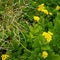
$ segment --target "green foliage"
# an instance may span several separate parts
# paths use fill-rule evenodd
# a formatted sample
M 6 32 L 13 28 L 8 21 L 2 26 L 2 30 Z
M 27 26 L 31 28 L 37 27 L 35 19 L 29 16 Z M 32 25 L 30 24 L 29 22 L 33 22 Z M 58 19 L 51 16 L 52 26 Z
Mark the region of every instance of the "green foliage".
M 58 0 L 0 0 L 0 48 L 1 46 L 0 51 L 2 52 L 0 54 L 1 55 L 3 55 L 3 52 L 4 52 L 9 55 L 9 58 L 6 60 L 60 60 L 60 13 L 59 9 L 57 12 L 56 7 L 58 5 L 60 5 L 60 0 L 56 1 Z M 49 31 L 53 33 L 52 40 L 48 43 L 42 34 L 43 32 L 47 32 Z M 45 9 L 52 13 L 52 15 L 49 14 L 47 15 L 44 13 L 40 11 L 40 13 L 37 9 L 40 4 L 41 4 L 44 3 L 45 5 L 45 7 L 44 5 Z M 45 59 L 42 57 L 42 53 L 43 51 L 47 51 L 48 55 Z M 37 16 L 41 19 L 37 22 L 36 20 L 35 22 L 33 17 L 35 16 Z M 2 50 L 4 50 L 1 48 L 4 48 L 6 51 L 7 52 L 3 51 L 1 51 Z M 1 56 L 0 57 L 1 60 Z

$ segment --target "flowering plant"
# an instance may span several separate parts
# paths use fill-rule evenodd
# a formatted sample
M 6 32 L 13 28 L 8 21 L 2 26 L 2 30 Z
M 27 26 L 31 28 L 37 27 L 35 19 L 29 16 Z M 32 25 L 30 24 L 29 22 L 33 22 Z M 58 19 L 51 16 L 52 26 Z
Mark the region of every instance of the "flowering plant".
M 0 60 L 60 60 L 60 5 L 59 7 L 60 3 L 59 4 L 60 0 L 56 1 L 57 0 L 47 0 L 49 1 L 45 0 L 0 0 Z

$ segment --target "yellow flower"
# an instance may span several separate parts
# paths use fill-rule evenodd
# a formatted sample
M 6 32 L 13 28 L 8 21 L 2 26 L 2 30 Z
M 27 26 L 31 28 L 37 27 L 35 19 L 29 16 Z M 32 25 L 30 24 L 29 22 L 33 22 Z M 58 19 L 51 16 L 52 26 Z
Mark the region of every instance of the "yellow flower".
M 2 60 L 6 60 L 9 56 L 10 55 L 4 54 L 0 57 L 2 57 Z
M 50 11 L 49 14 L 49 15 L 53 15 Z
M 57 5 L 56 8 L 56 10 L 60 10 L 60 6 Z
M 42 11 L 44 8 L 44 4 L 40 4 L 42 5 L 39 5 L 37 10 L 40 11 Z
M 48 10 L 45 9 L 44 4 L 40 4 L 42 5 L 39 5 L 37 10 L 43 12 L 48 15 Z
M 43 10 L 41 11 L 48 15 L 48 10 Z
M 45 32 L 43 32 L 42 36 L 44 36 L 48 33 Z
M 47 58 L 48 54 L 46 51 L 43 51 L 42 54 L 42 56 L 44 59 Z
M 52 34 L 49 30 L 48 32 L 43 32 L 42 37 L 43 35 L 48 43 L 52 40 L 52 38 L 53 32 Z
M 49 31 L 47 32 L 51 35 L 53 35 L 53 33 Z
M 42 4 L 37 7 L 44 7 L 44 3 L 42 3 Z
M 36 16 L 33 17 L 34 21 L 38 22 L 40 19 L 40 17 Z
M 47 33 L 46 37 L 45 35 L 46 40 L 48 43 L 52 40 L 52 36 L 51 35 Z

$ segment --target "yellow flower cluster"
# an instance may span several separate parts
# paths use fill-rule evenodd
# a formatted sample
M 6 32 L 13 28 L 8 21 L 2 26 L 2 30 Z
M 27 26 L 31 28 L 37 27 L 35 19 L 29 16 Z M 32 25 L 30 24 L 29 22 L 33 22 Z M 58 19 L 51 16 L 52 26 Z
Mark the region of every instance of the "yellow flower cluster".
M 40 11 L 42 11 L 44 8 L 44 4 L 40 4 L 42 5 L 39 5 L 37 10 Z
M 60 10 L 60 6 L 57 5 L 56 8 L 56 10 Z
M 49 43 L 52 39 L 53 32 L 52 34 L 49 30 L 48 32 L 44 32 L 43 31 L 42 36 L 44 36 L 47 42 Z
M 36 16 L 33 17 L 34 21 L 38 22 L 40 19 L 40 17 Z
M 45 9 L 44 4 L 40 4 L 42 5 L 39 5 L 37 10 L 42 12 L 48 15 L 48 10 Z
M 6 60 L 9 56 L 10 55 L 4 54 L 0 57 L 2 57 L 2 60 Z
M 49 11 L 45 9 L 44 4 L 42 4 L 38 6 L 37 10 L 42 12 L 46 14 L 47 16 L 48 14 L 51 15 L 53 14 L 51 12 L 47 12 Z
M 50 12 L 47 12 L 49 11 L 45 9 L 44 4 L 44 3 L 40 5 L 39 5 L 37 10 L 42 12 L 48 15 L 49 14 L 50 15 L 54 15 Z M 41 18 L 37 16 L 33 16 L 34 21 L 38 22 L 40 19 Z M 36 3 L 35 1 L 34 3 Z
M 43 51 L 42 54 L 42 56 L 44 59 L 47 58 L 48 54 L 47 51 Z

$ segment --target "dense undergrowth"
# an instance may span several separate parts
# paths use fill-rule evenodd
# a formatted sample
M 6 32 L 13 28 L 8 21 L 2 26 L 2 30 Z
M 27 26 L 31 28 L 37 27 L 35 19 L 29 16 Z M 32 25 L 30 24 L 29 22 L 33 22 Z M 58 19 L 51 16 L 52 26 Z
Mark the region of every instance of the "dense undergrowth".
M 60 0 L 0 0 L 0 60 L 60 60 L 60 5 L 59 7 L 60 3 Z

